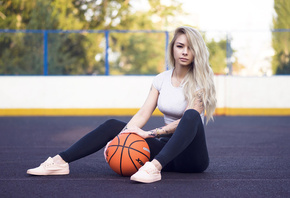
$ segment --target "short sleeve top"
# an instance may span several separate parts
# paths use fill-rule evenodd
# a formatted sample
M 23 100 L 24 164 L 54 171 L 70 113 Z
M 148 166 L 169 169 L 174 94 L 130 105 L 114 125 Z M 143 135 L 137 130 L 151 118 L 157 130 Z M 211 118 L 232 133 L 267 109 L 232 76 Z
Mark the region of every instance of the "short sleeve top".
M 158 109 L 164 114 L 164 120 L 166 124 L 168 124 L 172 122 L 181 118 L 188 104 L 188 103 L 185 98 L 183 91 L 183 85 L 182 85 L 178 87 L 174 87 L 171 82 L 171 80 L 173 69 L 160 73 L 153 80 L 153 86 L 158 90 L 159 94 L 157 105 Z M 203 113 L 202 112 L 201 117 L 203 121 L 204 117 Z

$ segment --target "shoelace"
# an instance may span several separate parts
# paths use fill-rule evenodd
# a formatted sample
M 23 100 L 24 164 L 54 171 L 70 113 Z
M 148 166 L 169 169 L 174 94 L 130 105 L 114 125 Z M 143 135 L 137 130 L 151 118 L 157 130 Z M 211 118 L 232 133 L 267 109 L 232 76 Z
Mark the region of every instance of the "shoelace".
M 48 160 L 44 162 L 40 165 L 46 167 L 47 167 L 51 166 L 55 164 L 53 161 L 48 161 Z
M 139 169 L 146 172 L 149 174 L 155 174 L 159 172 L 155 169 L 151 167 L 144 167 L 144 166 Z

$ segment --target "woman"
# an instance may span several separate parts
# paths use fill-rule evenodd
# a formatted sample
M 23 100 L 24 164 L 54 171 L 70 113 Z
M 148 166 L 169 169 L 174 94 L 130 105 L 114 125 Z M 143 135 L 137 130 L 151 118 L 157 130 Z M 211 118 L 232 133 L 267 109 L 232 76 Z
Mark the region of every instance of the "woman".
M 144 183 L 151 183 L 161 180 L 161 171 L 170 171 L 194 173 L 203 172 L 208 167 L 209 161 L 203 125 L 204 121 L 204 112 L 207 112 L 208 121 L 213 118 L 213 114 L 216 106 L 215 89 L 213 78 L 213 73 L 209 65 L 209 54 L 203 38 L 198 31 L 190 27 L 183 26 L 176 29 L 174 36 L 169 47 L 168 64 L 174 68 L 158 75 L 154 78 L 152 87 L 144 104 L 141 108 L 132 118 L 127 124 L 117 120 L 109 120 L 85 136 L 65 151 L 54 157 L 48 159 L 38 167 L 27 171 L 28 174 L 37 175 L 60 175 L 69 174 L 69 163 L 93 153 L 101 149 L 116 136 L 120 133 L 135 133 L 144 138 L 150 147 L 151 161 L 144 164 L 135 174 L 131 176 L 131 180 Z M 146 124 L 156 107 L 164 114 L 165 126 L 148 131 L 142 130 L 142 127 Z

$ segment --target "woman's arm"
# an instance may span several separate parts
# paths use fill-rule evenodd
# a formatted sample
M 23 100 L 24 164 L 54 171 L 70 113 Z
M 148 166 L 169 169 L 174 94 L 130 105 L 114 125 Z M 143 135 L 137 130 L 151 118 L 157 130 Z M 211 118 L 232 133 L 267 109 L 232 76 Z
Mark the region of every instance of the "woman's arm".
M 201 114 L 205 109 L 204 108 L 204 100 L 203 98 L 204 94 L 204 90 L 202 89 L 200 89 L 194 93 L 194 95 L 193 102 L 188 104 L 188 108 L 187 106 L 186 110 L 189 109 L 193 109 L 197 111 Z
M 157 128 L 149 131 L 149 137 L 156 137 L 165 136 L 171 134 L 173 134 L 175 131 L 180 121 L 180 119 L 179 119 L 175 121 L 170 123 L 171 124 L 166 125 L 162 127 Z
M 124 133 L 135 133 L 144 138 L 151 138 L 169 135 L 174 133 L 180 121 L 180 119 L 177 120 L 169 124 L 159 128 L 154 129 L 149 131 L 145 131 L 141 129 L 145 124 L 148 120 L 156 107 L 157 103 L 158 95 L 159 94 L 157 90 L 152 86 L 148 97 L 145 103 L 135 116 L 133 117 L 127 125 L 122 131 Z M 195 93 L 193 102 L 188 104 L 188 107 L 185 109 L 193 109 L 201 113 L 204 111 L 203 94 L 203 90 L 199 90 L 195 92 Z
M 169 135 L 174 133 L 180 121 L 180 119 L 177 120 L 165 126 L 151 130 L 149 131 L 151 137 L 157 137 Z M 191 103 L 189 103 L 187 108 L 186 109 L 186 110 L 191 109 L 193 109 L 197 111 L 201 114 L 204 110 L 203 95 L 203 91 L 201 90 L 199 90 L 195 92 L 194 97 L 194 101 Z
M 134 115 L 123 130 L 133 128 L 141 128 L 146 124 L 156 107 L 159 94 L 158 90 L 152 85 L 148 96 L 145 102 L 138 112 Z
M 121 132 L 122 133 L 132 133 L 132 132 L 137 134 L 144 138 L 146 138 L 148 137 L 148 133 L 147 133 L 141 129 L 147 122 L 155 109 L 157 105 L 157 102 L 159 94 L 158 90 L 152 85 L 148 96 L 145 102 L 141 108 L 131 119 Z M 106 147 L 105 145 L 104 154 L 106 160 L 106 151 L 111 141 L 107 143 Z

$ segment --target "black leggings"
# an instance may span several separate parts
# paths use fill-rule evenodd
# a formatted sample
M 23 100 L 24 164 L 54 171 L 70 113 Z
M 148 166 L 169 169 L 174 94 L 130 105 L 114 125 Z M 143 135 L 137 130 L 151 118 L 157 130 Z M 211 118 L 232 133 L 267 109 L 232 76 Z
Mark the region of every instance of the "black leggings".
M 163 167 L 163 171 L 168 171 L 194 173 L 203 172 L 208 166 L 209 160 L 203 124 L 200 115 L 197 111 L 190 109 L 185 112 L 175 132 L 168 141 L 163 138 L 159 139 L 155 138 L 147 138 L 146 141 L 149 145 L 151 158 L 150 160 L 155 159 L 159 161 Z M 126 123 L 114 119 L 110 119 L 91 132 L 86 135 L 65 151 L 59 154 L 65 161 L 69 163 L 98 151 L 104 147 L 108 142 L 118 135 L 121 130 L 126 126 Z

